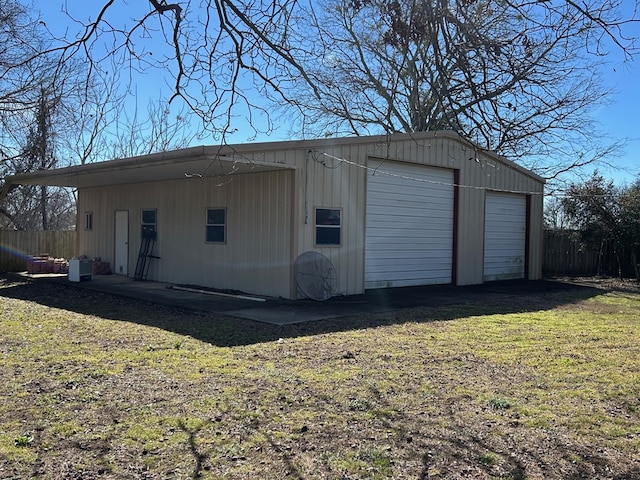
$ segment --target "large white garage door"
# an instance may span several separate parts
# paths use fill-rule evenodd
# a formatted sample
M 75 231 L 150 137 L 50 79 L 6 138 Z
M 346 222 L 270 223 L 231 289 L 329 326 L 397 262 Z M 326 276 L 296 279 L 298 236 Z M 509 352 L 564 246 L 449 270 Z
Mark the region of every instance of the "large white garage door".
M 484 281 L 492 281 L 524 278 L 525 270 L 526 215 L 526 197 L 522 195 L 495 193 L 486 193 L 485 214 L 484 251 Z
M 451 283 L 452 279 L 454 198 L 453 171 L 417 165 L 385 161 L 375 170 L 369 170 L 367 177 L 366 233 L 365 259 L 365 288 L 378 288 Z

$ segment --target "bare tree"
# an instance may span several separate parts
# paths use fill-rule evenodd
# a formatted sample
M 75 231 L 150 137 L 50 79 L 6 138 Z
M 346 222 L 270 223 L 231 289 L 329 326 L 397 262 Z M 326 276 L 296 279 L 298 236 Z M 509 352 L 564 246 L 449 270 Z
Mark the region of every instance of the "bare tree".
M 44 22 L 33 20 L 33 14 L 16 0 L 0 0 L 0 74 L 0 188 L 5 175 L 86 163 L 122 156 L 153 152 L 185 146 L 194 138 L 189 128 L 190 112 L 179 112 L 172 118 L 167 106 L 150 106 L 146 115 L 129 110 L 132 93 L 121 87 L 119 68 L 114 57 L 100 63 L 100 69 L 78 57 L 62 58 Z M 40 187 L 21 186 L 12 189 L 0 206 L 0 228 L 21 229 L 65 229 L 75 224 L 75 191 L 53 187 Z
M 187 147 L 191 142 L 200 136 L 191 129 L 190 117 L 191 113 L 184 108 L 174 112 L 162 100 L 150 101 L 147 105 L 146 112 L 139 113 L 136 102 L 130 112 L 121 105 L 118 111 L 119 121 L 112 125 L 112 135 L 104 138 L 104 148 L 110 158 L 122 158 Z
M 289 54 L 288 36 L 291 12 L 298 9 L 298 0 L 276 0 L 272 2 L 235 2 L 214 0 L 169 2 L 162 0 L 140 0 L 126 6 L 124 1 L 111 0 L 105 2 L 92 19 L 77 18 L 62 4 L 62 12 L 76 29 L 71 28 L 44 54 L 59 54 L 60 66 L 72 58 L 81 58 L 95 71 L 127 70 L 133 74 L 155 72 L 168 81 L 166 103 L 181 103 L 200 118 L 202 127 L 222 139 L 235 128 L 230 123 L 241 121 L 247 126 L 256 128 L 255 115 L 263 115 L 266 120 L 264 131 L 271 131 L 272 125 L 263 102 L 254 95 L 256 90 L 278 92 L 283 65 L 295 69 L 299 62 Z M 129 15 L 126 19 L 115 9 L 120 5 Z M 304 78 L 305 71 L 300 67 L 297 73 Z M 109 63 L 112 68 L 105 68 L 104 61 Z
M 4 158 L 10 155 L 13 145 L 13 130 L 15 126 L 15 119 L 20 117 L 25 112 L 30 112 L 37 105 L 43 82 L 41 73 L 44 67 L 51 64 L 49 58 L 42 53 L 49 47 L 42 39 L 38 23 L 30 17 L 25 7 L 13 0 L 0 0 L 0 152 Z
M 181 103 L 201 118 L 203 127 L 224 140 L 240 122 L 259 128 L 254 122 L 256 115 L 270 116 L 261 99 L 267 95 L 281 103 L 296 106 L 304 124 L 303 132 L 317 135 L 321 126 L 333 132 L 404 131 L 444 128 L 455 129 L 485 147 L 515 158 L 569 157 L 560 166 L 537 165 L 537 170 L 548 178 L 606 155 L 606 147 L 572 148 L 593 138 L 582 113 L 590 106 L 606 98 L 607 92 L 600 87 L 596 65 L 611 47 L 628 59 L 637 53 L 636 39 L 629 36 L 626 28 L 638 21 L 635 9 L 627 18 L 620 16 L 621 0 L 545 1 L 432 0 L 428 1 L 327 0 L 328 10 L 314 11 L 315 2 L 294 0 L 105 0 L 92 18 L 79 18 L 62 6 L 73 26 L 47 49 L 34 55 L 59 53 L 59 64 L 81 57 L 93 71 L 161 72 L 169 77 L 167 101 Z M 273 125 L 269 120 L 264 129 L 269 132 Z
M 294 42 L 310 83 L 291 72 L 295 81 L 289 92 L 294 99 L 303 134 L 356 134 L 454 130 L 484 148 L 495 151 L 524 164 L 548 179 L 553 179 L 565 172 L 599 161 L 605 161 L 622 145 L 604 142 L 588 113 L 606 102 L 611 92 L 603 86 L 600 77 L 608 46 L 630 59 L 637 51 L 635 39 L 626 37 L 625 28 L 637 19 L 619 19 L 619 2 L 500 2 L 465 0 L 446 1 L 442 0 L 327 0 L 319 10 L 298 17 L 304 37 Z
M 14 0 L 0 0 L 0 177 L 15 173 L 50 168 L 57 165 L 57 158 L 54 151 L 54 138 L 57 130 L 53 123 L 63 99 L 69 92 L 70 68 L 60 68 L 56 59 L 41 53 L 49 49 L 46 33 L 26 8 Z M 47 229 L 69 226 L 73 209 L 68 192 L 61 189 L 44 187 L 18 187 L 0 204 L 0 227 L 16 229 Z
M 565 213 L 562 199 L 558 197 L 550 197 L 545 201 L 543 215 L 544 228 L 547 230 L 562 230 L 569 229 L 573 227 L 572 223 Z
M 11 174 L 50 169 L 58 166 L 57 137 L 59 133 L 54 122 L 60 115 L 60 107 L 64 104 L 62 96 L 63 90 L 51 91 L 42 86 L 37 102 L 32 111 L 23 111 L 20 116 L 15 118 L 13 124 L 16 129 L 12 136 L 16 144 L 11 147 L 17 149 L 17 153 L 5 159 L 2 170 Z M 5 219 L 0 224 L 7 228 L 22 230 L 40 230 L 67 229 L 75 225 L 73 199 L 68 190 L 59 187 L 23 185 L 14 188 L 3 202 L 1 213 Z
M 36 108 L 34 122 L 30 128 L 25 147 L 21 154 L 22 160 L 22 165 L 26 167 L 26 171 L 41 170 L 49 169 L 55 167 L 56 162 L 53 150 L 52 133 L 52 120 L 54 115 L 54 111 L 60 102 L 60 97 L 50 97 L 47 92 L 42 90 Z M 42 184 L 39 188 L 38 208 L 40 215 L 42 230 L 49 230 L 49 214 L 47 206 L 48 195 L 47 194 L 48 187 Z

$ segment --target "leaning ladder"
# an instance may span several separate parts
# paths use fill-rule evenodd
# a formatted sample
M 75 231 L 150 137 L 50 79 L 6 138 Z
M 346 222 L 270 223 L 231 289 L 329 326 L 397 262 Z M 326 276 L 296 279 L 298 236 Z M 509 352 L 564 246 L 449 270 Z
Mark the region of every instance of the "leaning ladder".
M 142 235 L 142 239 L 134 276 L 134 280 L 146 280 L 149 266 L 149 259 L 154 258 L 160 258 L 152 254 L 156 239 L 156 231 L 143 230 Z

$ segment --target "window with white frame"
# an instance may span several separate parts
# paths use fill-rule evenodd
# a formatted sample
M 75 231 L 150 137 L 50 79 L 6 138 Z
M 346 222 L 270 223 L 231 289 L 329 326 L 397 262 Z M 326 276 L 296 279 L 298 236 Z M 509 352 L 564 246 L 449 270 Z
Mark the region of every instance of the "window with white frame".
M 206 243 L 226 243 L 226 208 L 209 208 L 206 212 Z
M 341 209 L 323 208 L 316 208 L 315 213 L 315 245 L 338 246 L 341 244 Z
M 148 237 L 155 237 L 157 229 L 157 215 L 155 209 L 144 209 L 141 213 L 141 235 L 143 238 Z

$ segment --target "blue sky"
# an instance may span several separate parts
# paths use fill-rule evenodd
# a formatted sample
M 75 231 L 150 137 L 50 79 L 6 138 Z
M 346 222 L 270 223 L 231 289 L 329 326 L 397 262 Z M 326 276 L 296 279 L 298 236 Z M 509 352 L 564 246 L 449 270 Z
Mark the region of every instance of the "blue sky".
M 602 174 L 619 184 L 632 183 L 640 173 L 640 87 L 640 57 L 624 62 L 621 54 L 617 53 L 613 48 L 609 63 L 603 72 L 603 78 L 607 85 L 614 89 L 616 93 L 611 99 L 611 104 L 594 110 L 594 118 L 600 125 L 602 132 L 614 141 L 626 139 L 628 143 L 619 157 L 607 159 L 612 163 L 619 166 L 619 170 L 600 168 Z M 48 0 L 38 5 L 43 20 L 51 31 L 60 35 L 67 27 L 71 33 L 77 29 L 61 11 L 61 6 L 65 3 L 61 0 Z M 94 19 L 106 0 L 92 0 L 83 2 L 67 2 L 68 9 L 78 20 Z M 127 1 L 126 9 L 117 1 L 110 11 L 110 18 L 131 18 L 148 8 L 147 2 L 142 0 Z M 258 141 L 281 140 L 288 138 L 287 126 L 281 126 L 270 136 L 263 135 L 253 139 Z M 150 90 L 149 99 L 158 100 L 158 80 L 153 76 L 154 82 L 151 87 L 143 82 L 138 88 L 138 93 L 146 89 Z M 239 131 L 227 140 L 236 143 L 245 142 L 252 133 Z M 640 38 L 640 26 L 635 26 L 635 35 Z M 146 105 L 146 99 L 137 106 L 143 109 Z M 149 74 L 145 80 L 149 82 Z
M 622 65 L 618 64 L 614 70 L 613 66 L 605 71 L 606 82 L 617 92 L 611 99 L 613 104 L 596 109 L 594 117 L 601 125 L 604 132 L 614 139 L 630 139 L 621 157 L 610 161 L 621 167 L 620 171 L 603 170 L 602 172 L 605 176 L 613 178 L 618 183 L 632 183 L 640 173 L 640 57 L 631 62 Z

